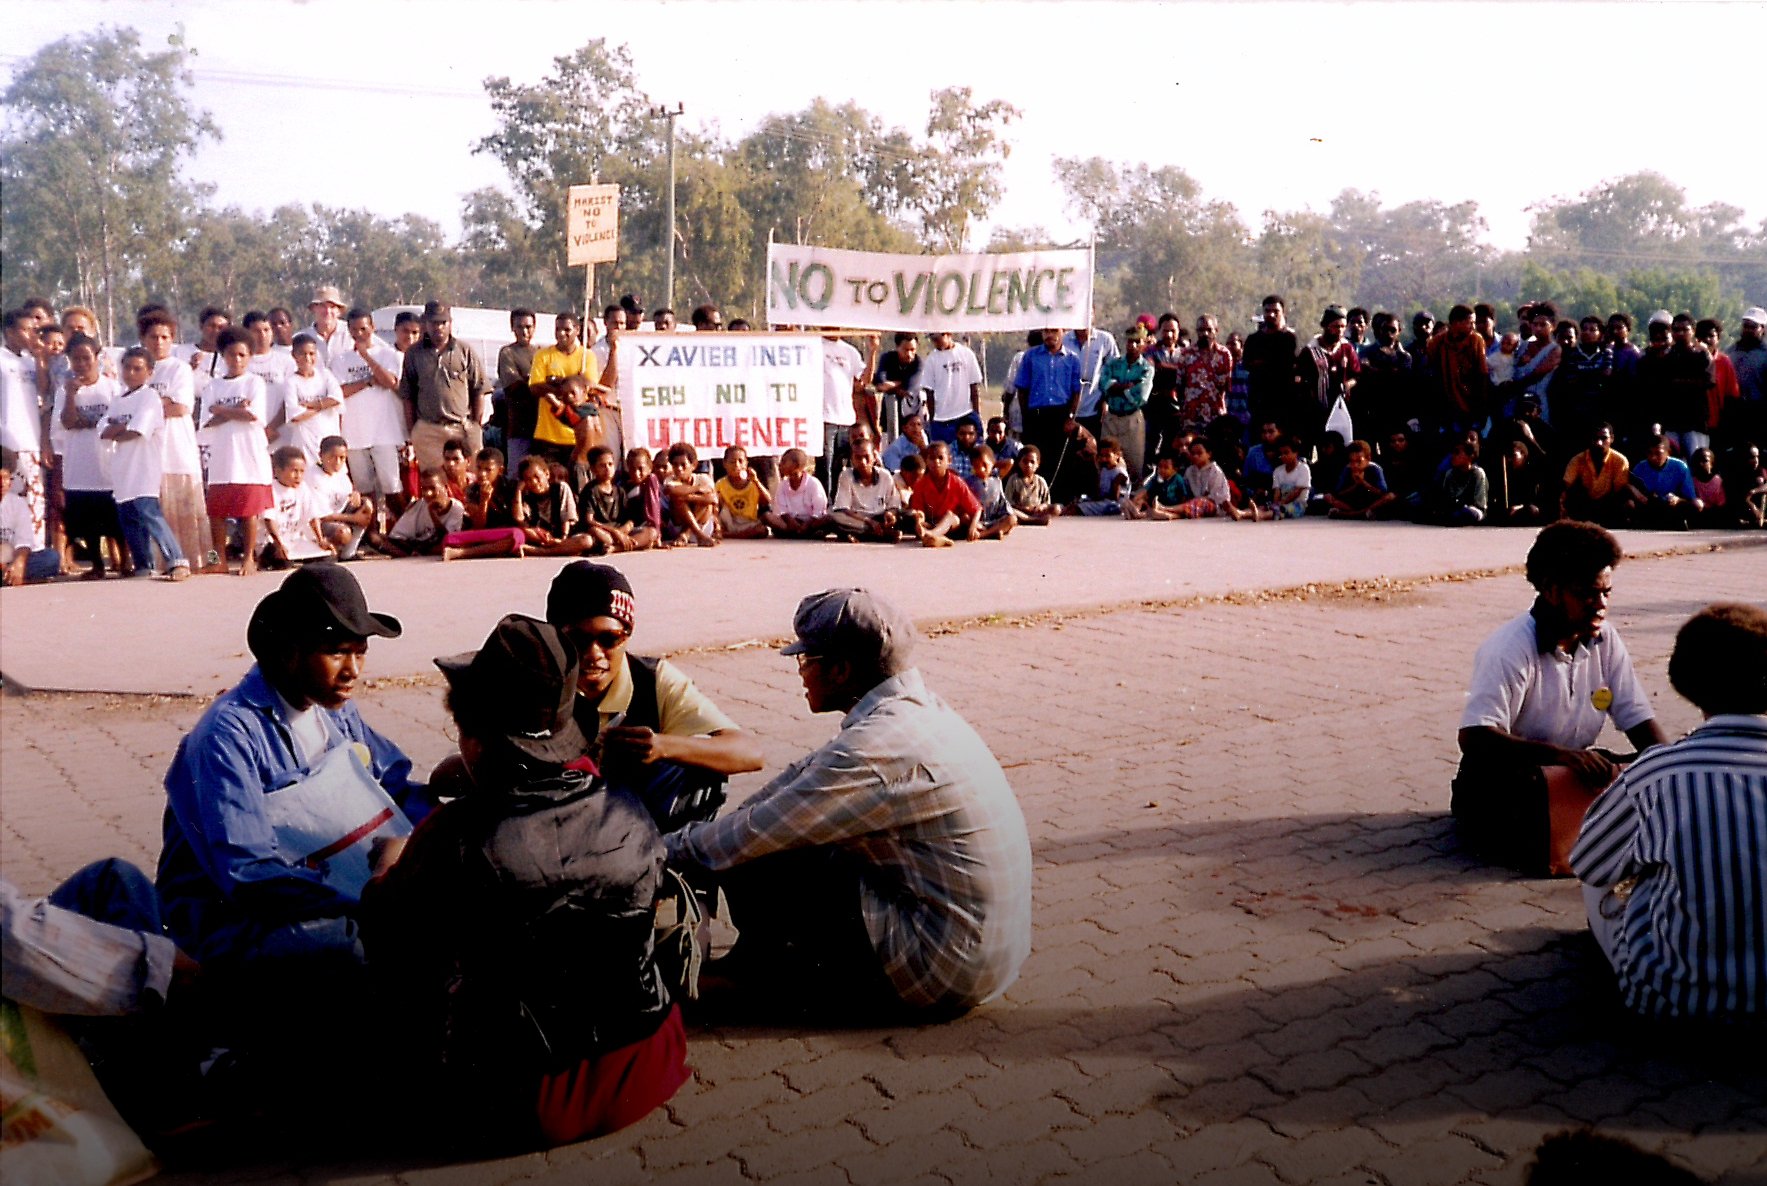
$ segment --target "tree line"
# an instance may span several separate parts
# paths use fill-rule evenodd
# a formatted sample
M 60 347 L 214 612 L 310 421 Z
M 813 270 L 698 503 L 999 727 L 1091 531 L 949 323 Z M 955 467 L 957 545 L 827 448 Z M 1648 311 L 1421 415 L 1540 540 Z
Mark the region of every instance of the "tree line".
M 222 131 L 190 98 L 192 48 L 179 37 L 152 51 L 132 28 L 105 28 L 57 40 L 20 65 L 0 101 L 0 301 L 10 308 L 32 295 L 95 307 L 114 331 L 116 315 L 156 298 L 188 317 L 204 304 L 264 309 L 330 282 L 364 306 L 418 302 L 441 293 L 461 305 L 571 309 L 583 303 L 583 271 L 565 265 L 564 191 L 594 180 L 622 185 L 621 260 L 597 269 L 602 296 L 630 291 L 660 305 L 666 258 L 666 123 L 654 116 L 627 49 L 598 38 L 559 58 L 541 81 L 484 80 L 496 129 L 473 146 L 503 166 L 508 184 L 462 195 L 462 231 L 454 242 L 434 220 L 294 203 L 266 212 L 219 205 L 185 170 L 199 145 Z M 1304 326 L 1329 302 L 1442 317 L 1453 302 L 1487 301 L 1505 321 L 1521 302 L 1550 299 L 1569 316 L 1668 309 L 1735 323 L 1740 309 L 1767 294 L 1767 221 L 1751 227 L 1740 208 L 1720 202 L 1696 207 L 1672 180 L 1648 172 L 1603 181 L 1577 197 L 1537 203 L 1527 249 L 1499 252 L 1481 241 L 1487 226 L 1475 202 L 1418 201 L 1387 207 L 1377 194 L 1346 189 L 1326 211 L 1264 209 L 1255 225 L 1179 167 L 1118 163 L 1096 157 L 1056 159 L 1053 178 L 1097 242 L 1096 322 L 1117 329 L 1141 312 L 1221 315 L 1224 329 L 1248 329 L 1263 294 L 1279 291 Z M 973 233 L 998 204 L 1017 109 L 957 86 L 934 91 L 920 132 L 893 127 L 859 106 L 816 100 L 799 112 L 769 116 L 742 138 L 677 128 L 676 305 L 709 302 L 761 324 L 768 240 L 890 251 L 998 250 L 1054 245 L 1042 227 L 996 228 L 985 245 Z

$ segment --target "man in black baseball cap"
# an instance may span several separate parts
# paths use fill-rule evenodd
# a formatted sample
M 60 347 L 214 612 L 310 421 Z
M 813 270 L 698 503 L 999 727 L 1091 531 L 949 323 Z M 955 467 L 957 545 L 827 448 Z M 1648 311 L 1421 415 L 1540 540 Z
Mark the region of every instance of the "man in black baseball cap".
M 252 1005 L 231 1021 L 249 1028 L 243 1044 L 267 1042 L 292 1051 L 333 1023 L 359 1013 L 363 954 L 356 919 L 359 889 L 328 877 L 324 851 L 310 839 L 328 826 L 345 849 L 351 832 L 375 815 L 373 802 L 418 823 L 434 805 L 427 788 L 411 779 L 412 763 L 399 747 L 367 725 L 352 700 L 372 637 L 398 638 L 401 628 L 396 618 L 371 611 L 352 573 L 334 562 L 305 565 L 258 604 L 246 632 L 256 663 L 236 686 L 215 700 L 180 745 L 165 779 L 168 800 L 156 883 L 168 931 L 227 995 Z M 319 798 L 331 808 L 291 822 L 282 808 L 293 800 L 311 807 L 304 784 L 345 789 Z M 352 748 L 356 756 L 340 763 L 340 750 Z

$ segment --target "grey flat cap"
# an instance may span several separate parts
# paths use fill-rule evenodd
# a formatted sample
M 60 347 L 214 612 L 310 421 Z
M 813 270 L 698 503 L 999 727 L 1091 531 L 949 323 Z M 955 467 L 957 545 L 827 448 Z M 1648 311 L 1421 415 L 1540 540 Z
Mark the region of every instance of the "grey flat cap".
M 876 659 L 881 665 L 901 667 L 919 637 L 911 620 L 893 605 L 864 588 L 831 589 L 802 599 L 796 611 L 793 624 L 798 640 L 780 650 L 783 655 L 809 654 L 858 659 Z

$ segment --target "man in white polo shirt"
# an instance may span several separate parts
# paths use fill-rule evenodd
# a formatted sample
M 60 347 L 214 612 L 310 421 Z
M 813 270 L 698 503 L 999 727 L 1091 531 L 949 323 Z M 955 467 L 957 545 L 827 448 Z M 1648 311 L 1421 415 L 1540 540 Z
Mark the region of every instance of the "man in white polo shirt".
M 1538 593 L 1532 609 L 1501 627 L 1479 648 L 1458 738 L 1463 760 L 1453 784 L 1452 808 L 1462 839 L 1483 856 L 1531 874 L 1569 874 L 1569 851 L 1586 810 L 1632 758 L 1592 748 L 1609 719 L 1639 751 L 1666 742 L 1622 640 L 1604 623 L 1621 550 L 1613 536 L 1597 525 L 1567 520 L 1549 525 L 1538 534 L 1526 560 L 1527 577 Z

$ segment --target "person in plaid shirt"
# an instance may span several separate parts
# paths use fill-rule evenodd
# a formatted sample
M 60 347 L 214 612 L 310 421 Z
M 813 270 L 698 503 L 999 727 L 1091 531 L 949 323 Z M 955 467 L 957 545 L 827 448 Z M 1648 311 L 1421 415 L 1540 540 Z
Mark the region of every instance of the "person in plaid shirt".
M 874 1022 L 890 1016 L 953 1015 L 993 999 L 1013 983 L 1030 947 L 1031 855 L 1023 813 L 995 757 L 969 724 L 934 693 L 907 660 L 917 634 L 902 613 L 865 589 L 833 589 L 803 599 L 793 620 L 797 639 L 781 653 L 796 656 L 811 711 L 845 713 L 840 733 L 826 745 L 790 765 L 754 796 L 721 818 L 692 825 L 665 838 L 670 861 L 692 878 L 712 878 L 724 889 L 740 939 L 729 955 L 707 963 L 707 981 L 750 990 L 759 1004 L 804 1013 L 826 1006 L 838 1016 Z

